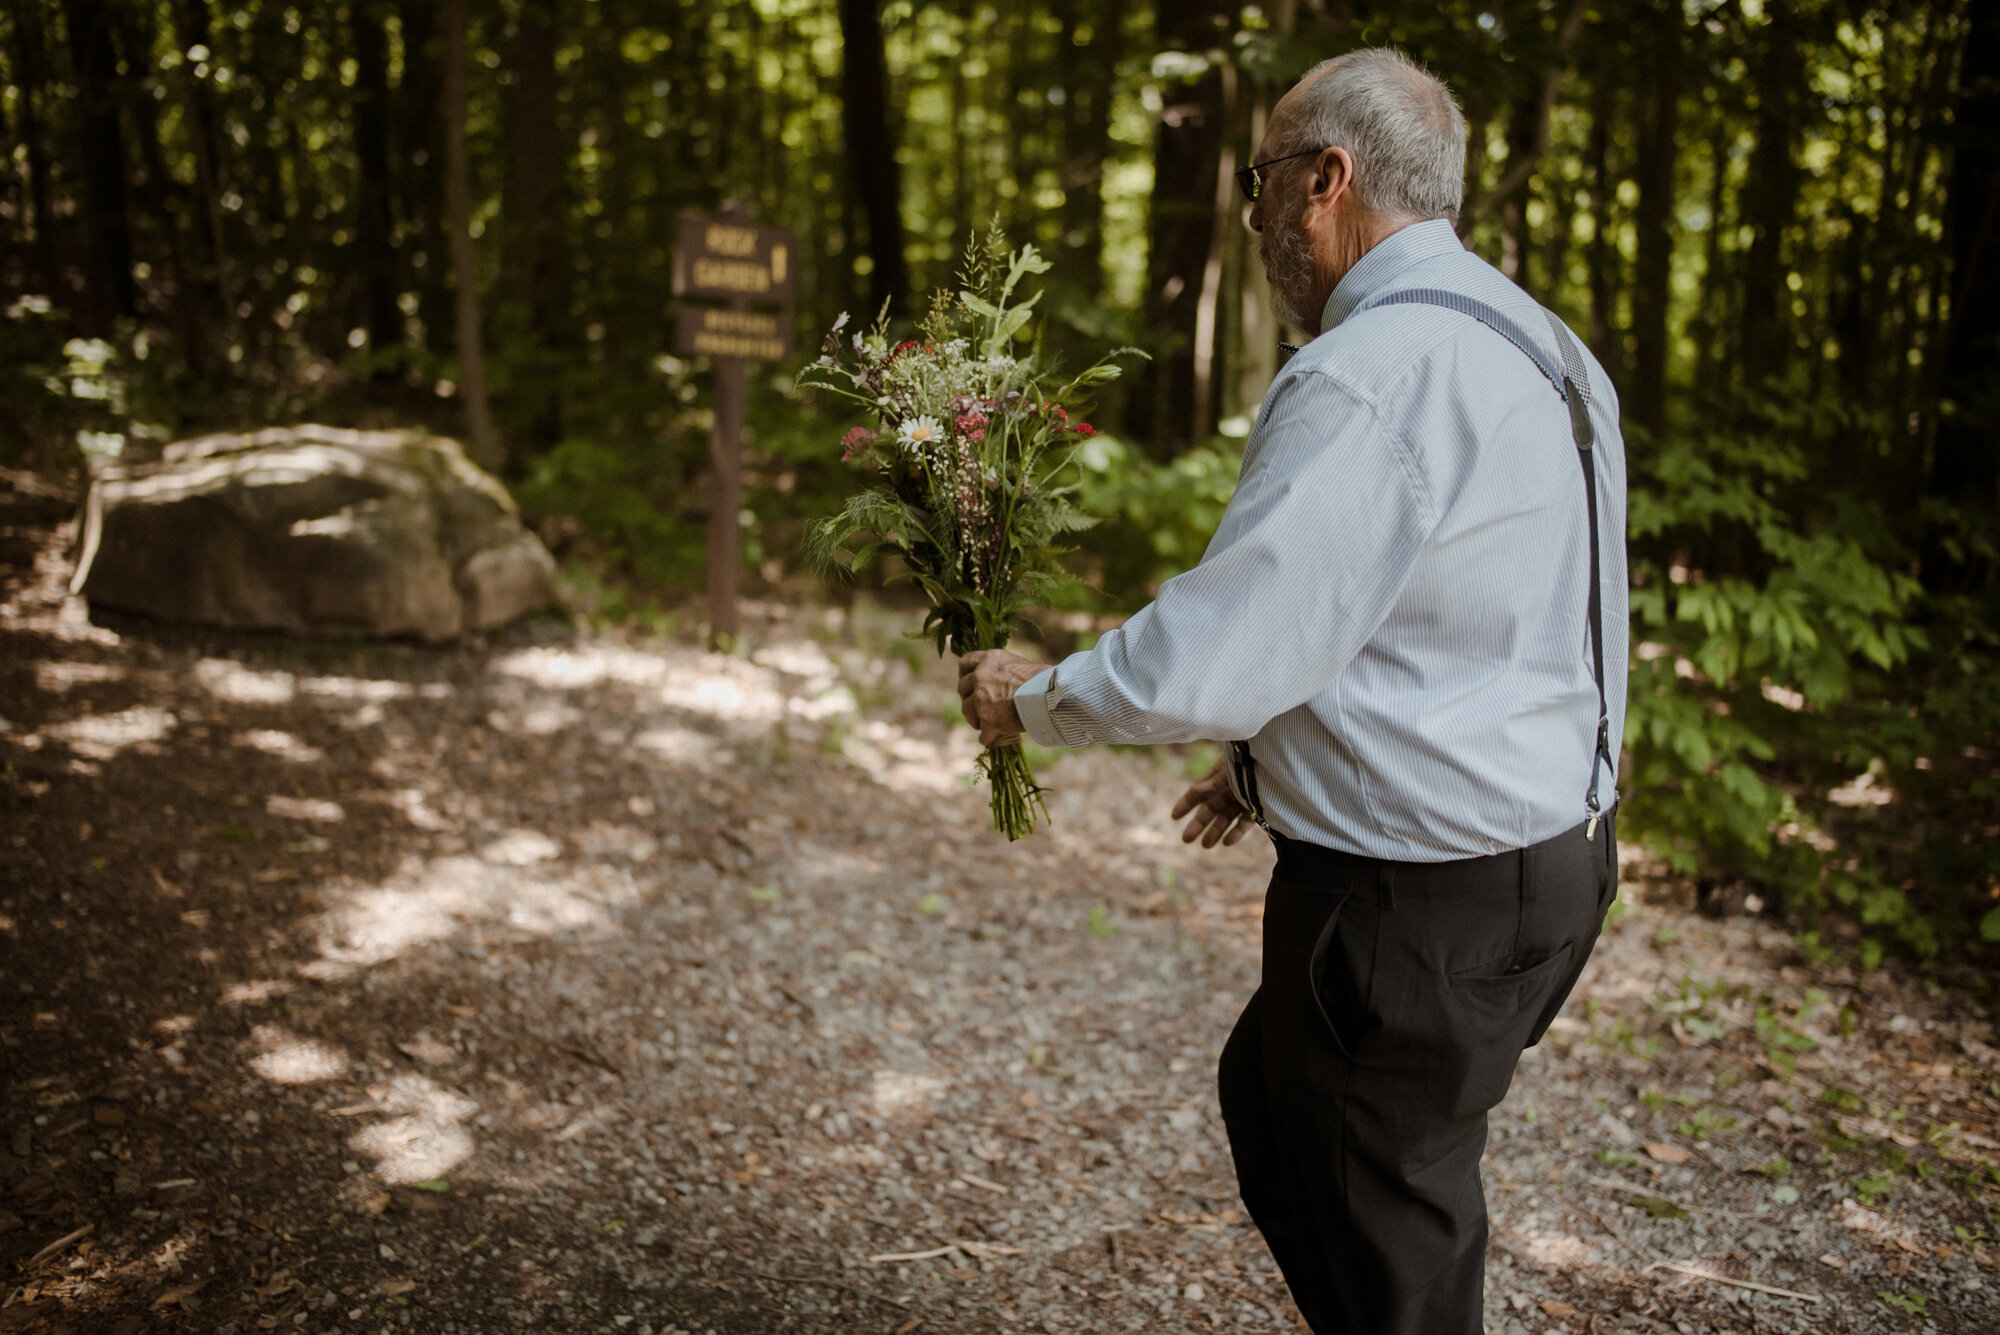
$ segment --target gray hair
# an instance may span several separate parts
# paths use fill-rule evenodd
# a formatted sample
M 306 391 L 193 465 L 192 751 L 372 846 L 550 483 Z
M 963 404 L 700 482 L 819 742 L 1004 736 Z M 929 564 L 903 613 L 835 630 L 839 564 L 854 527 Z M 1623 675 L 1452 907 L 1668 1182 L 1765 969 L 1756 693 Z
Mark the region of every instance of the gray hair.
M 1334 146 L 1345 147 L 1353 158 L 1357 196 L 1366 208 L 1385 215 L 1422 219 L 1443 218 L 1456 222 L 1463 197 L 1467 136 L 1464 115 L 1445 83 L 1393 48 L 1369 48 L 1348 53 L 1313 66 L 1300 81 L 1299 110 L 1284 153 Z

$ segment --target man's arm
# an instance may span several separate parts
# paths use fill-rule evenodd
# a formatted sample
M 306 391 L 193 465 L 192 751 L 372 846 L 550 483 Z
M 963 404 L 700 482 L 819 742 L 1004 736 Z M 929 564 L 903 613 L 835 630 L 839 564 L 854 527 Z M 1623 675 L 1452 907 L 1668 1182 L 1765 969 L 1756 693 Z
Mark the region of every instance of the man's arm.
M 1313 698 L 1361 649 L 1397 598 L 1437 517 L 1408 445 L 1385 427 L 1374 407 L 1328 377 L 1311 373 L 1280 382 L 1218 532 L 1199 566 L 1164 583 L 1157 599 L 1095 645 L 1045 672 L 1011 654 L 991 652 L 961 660 L 961 694 L 984 739 L 1022 731 L 1043 745 L 1072 747 L 1102 742 L 1153 743 L 1251 738 L 1272 718 Z

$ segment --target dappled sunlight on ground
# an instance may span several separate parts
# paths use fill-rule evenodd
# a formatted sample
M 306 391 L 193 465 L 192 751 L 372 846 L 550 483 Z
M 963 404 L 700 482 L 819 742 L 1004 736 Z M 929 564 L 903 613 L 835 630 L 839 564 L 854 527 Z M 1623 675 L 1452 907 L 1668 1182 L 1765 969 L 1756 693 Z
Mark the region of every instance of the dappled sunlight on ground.
M 680 643 L 524 628 L 490 651 L 316 644 L 91 625 L 41 564 L 0 599 L 5 870 L 0 1040 L 12 1083 L 0 1143 L 0 1242 L 17 1260 L 90 1226 L 23 1274 L 11 1311 L 26 1329 L 349 1330 L 852 1331 L 1288 1331 L 1289 1307 L 1260 1240 L 1240 1212 L 1211 1086 L 1214 1059 L 1256 977 L 1265 843 L 1205 855 L 1181 845 L 1165 809 L 1206 755 L 1081 753 L 1047 769 L 1053 826 L 1011 846 L 990 831 L 948 665 L 907 650 L 903 614 L 862 605 L 765 623 L 739 658 Z M 1928 1285 L 1944 1331 L 1992 1329 L 1979 1251 L 1954 1244 L 1947 1226 L 1980 1222 L 1944 1182 L 1990 1148 L 1993 1113 L 1965 1072 L 2000 1077 L 1990 1029 L 1957 1028 L 1945 1001 L 1799 971 L 1790 937 L 1763 919 L 1718 924 L 1635 898 L 1495 1119 L 1488 1178 L 1495 1233 L 1489 1325 L 1495 1332 L 1595 1329 L 1865 1330 L 1778 1296 L 1723 1300 L 1713 1281 L 1644 1268 L 1656 1256 L 1847 1297 Z M 1844 1143 L 1936 1157 L 1929 1185 L 1898 1177 L 1857 1203 Z
M 507 934 L 545 935 L 611 928 L 615 908 L 632 903 L 637 893 L 628 876 L 597 866 L 565 870 L 529 870 L 555 847 L 541 836 L 518 831 L 499 841 L 500 856 L 453 856 L 424 861 L 411 859 L 387 883 L 361 886 L 326 885 L 319 896 L 329 907 L 310 922 L 319 950 L 319 959 L 299 966 L 304 975 L 326 981 L 347 977 L 357 968 L 383 963 L 417 946 L 445 940 L 480 945 Z

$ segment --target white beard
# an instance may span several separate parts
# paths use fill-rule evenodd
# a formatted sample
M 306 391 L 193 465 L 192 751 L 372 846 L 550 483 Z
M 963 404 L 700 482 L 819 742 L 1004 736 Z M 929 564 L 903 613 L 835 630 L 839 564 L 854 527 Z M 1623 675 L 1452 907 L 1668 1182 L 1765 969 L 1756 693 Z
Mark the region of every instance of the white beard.
M 1305 309 L 1310 306 L 1314 281 L 1314 257 L 1302 229 L 1274 210 L 1261 235 L 1260 247 L 1274 308 L 1280 319 L 1295 329 L 1308 332 L 1317 328 L 1320 311 Z

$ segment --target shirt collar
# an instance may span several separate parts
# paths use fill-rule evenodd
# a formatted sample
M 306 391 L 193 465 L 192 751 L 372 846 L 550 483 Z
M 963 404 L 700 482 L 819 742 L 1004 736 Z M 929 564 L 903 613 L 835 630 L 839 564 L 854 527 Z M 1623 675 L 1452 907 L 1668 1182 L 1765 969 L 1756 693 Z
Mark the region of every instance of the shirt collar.
M 1432 219 L 1405 226 L 1371 247 L 1341 280 L 1325 304 L 1321 326 L 1322 332 L 1332 329 L 1375 296 L 1383 292 L 1393 279 L 1418 263 L 1453 253 L 1463 253 L 1464 248 L 1449 220 Z

